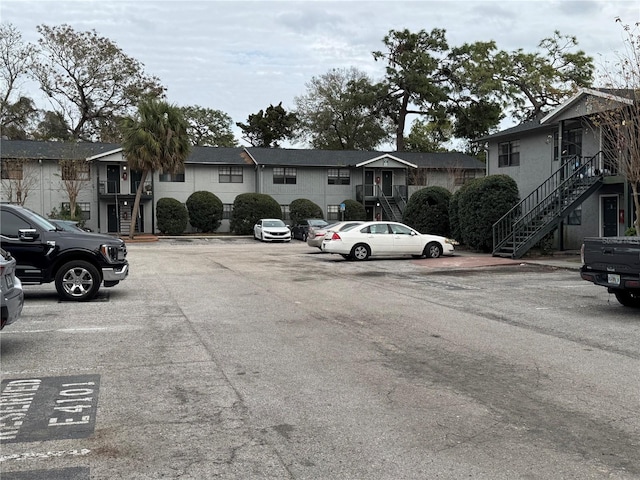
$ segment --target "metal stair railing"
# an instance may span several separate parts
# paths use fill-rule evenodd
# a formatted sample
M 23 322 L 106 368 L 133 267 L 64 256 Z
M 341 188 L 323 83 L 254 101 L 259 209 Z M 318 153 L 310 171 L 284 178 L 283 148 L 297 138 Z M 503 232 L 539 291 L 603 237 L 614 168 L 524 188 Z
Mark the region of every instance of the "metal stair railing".
M 396 208 L 397 206 L 394 201 L 393 205 L 389 199 L 384 193 L 380 187 L 378 187 L 378 200 L 380 203 L 387 218 L 393 221 L 400 222 L 401 220 L 396 213 L 393 207 L 395 204 Z
M 553 230 L 561 219 L 567 216 L 573 210 L 602 183 L 603 174 L 600 168 L 602 151 L 587 160 L 576 155 L 564 162 L 559 169 L 555 172 L 533 192 L 515 206 L 493 225 L 493 255 L 509 256 L 513 258 L 519 258 L 538 241 L 545 235 Z

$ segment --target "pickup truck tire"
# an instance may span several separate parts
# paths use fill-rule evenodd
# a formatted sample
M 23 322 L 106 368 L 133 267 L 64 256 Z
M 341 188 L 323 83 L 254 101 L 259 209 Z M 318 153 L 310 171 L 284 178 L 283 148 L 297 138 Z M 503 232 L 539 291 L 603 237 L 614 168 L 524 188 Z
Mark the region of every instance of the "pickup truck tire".
M 616 298 L 620 304 L 627 307 L 640 308 L 640 294 L 636 293 L 632 293 L 627 291 L 619 291 L 614 293 Z
M 66 300 L 77 301 L 88 301 L 95 297 L 100 287 L 101 279 L 98 269 L 92 264 L 86 261 L 80 260 L 76 260 L 65 263 L 56 273 L 55 282 L 56 288 L 60 297 Z

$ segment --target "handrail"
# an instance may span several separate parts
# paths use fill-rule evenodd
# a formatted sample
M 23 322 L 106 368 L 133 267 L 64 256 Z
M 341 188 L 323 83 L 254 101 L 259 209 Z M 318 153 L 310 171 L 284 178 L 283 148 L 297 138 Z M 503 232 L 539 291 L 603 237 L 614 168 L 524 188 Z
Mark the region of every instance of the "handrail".
M 571 157 L 566 161 L 544 182 L 533 192 L 511 209 L 493 225 L 493 249 L 494 253 L 511 240 L 515 252 L 517 245 L 517 233 L 521 232 L 536 219 L 545 216 L 557 217 L 562 211 L 561 207 L 567 203 L 568 197 L 580 188 L 587 188 L 603 177 L 604 173 L 600 168 L 603 152 L 601 151 L 587 159 L 576 155 Z

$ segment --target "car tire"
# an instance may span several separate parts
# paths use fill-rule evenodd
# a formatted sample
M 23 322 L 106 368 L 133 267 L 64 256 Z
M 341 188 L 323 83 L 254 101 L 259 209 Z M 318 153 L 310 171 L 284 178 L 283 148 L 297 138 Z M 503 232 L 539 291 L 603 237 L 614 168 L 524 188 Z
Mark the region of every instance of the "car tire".
M 443 250 L 440 244 L 439 244 L 435 242 L 431 242 L 425 246 L 425 248 L 422 254 L 428 258 L 438 258 L 442 256 Z
M 81 302 L 93 299 L 96 295 L 100 287 L 101 279 L 98 269 L 92 264 L 86 261 L 80 260 L 75 260 L 64 264 L 57 272 L 55 278 L 55 284 L 57 292 L 62 299 Z
M 370 248 L 365 244 L 356 244 L 352 249 L 350 253 L 350 257 L 358 261 L 363 261 L 368 259 L 371 254 Z
M 626 291 L 618 291 L 614 293 L 619 303 L 625 307 L 640 308 L 640 293 L 634 293 Z
M 261 232 L 260 237 L 260 241 L 264 242 L 264 236 L 263 232 Z
M 303 242 L 307 242 L 308 235 L 306 234 L 308 233 L 303 233 L 302 236 L 302 240 Z

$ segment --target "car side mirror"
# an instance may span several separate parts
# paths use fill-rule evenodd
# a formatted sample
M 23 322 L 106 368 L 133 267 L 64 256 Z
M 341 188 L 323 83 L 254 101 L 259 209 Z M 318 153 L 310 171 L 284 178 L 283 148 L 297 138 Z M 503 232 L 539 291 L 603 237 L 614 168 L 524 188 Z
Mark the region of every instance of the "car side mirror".
M 27 241 L 31 241 L 36 240 L 39 236 L 39 235 L 36 229 L 19 229 L 18 234 L 19 239 L 22 240 Z

